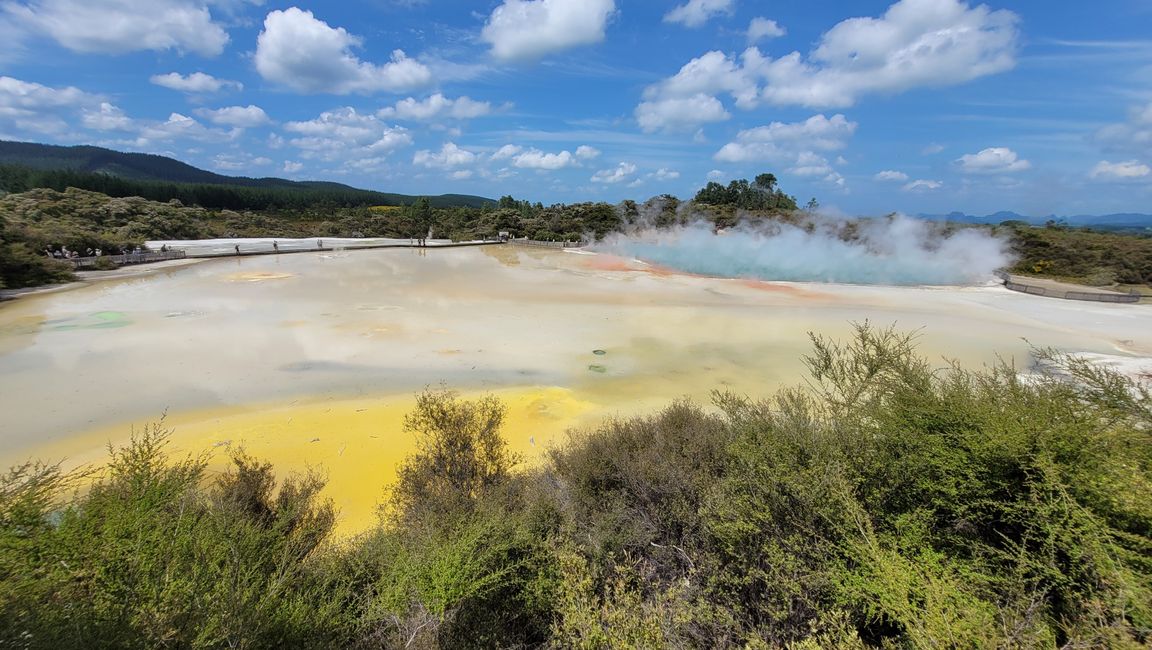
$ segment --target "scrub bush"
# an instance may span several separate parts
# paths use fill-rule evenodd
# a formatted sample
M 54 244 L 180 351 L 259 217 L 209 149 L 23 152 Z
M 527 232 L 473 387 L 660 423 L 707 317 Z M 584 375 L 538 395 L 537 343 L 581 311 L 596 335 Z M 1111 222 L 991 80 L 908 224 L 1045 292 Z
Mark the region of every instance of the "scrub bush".
M 1147 386 L 1074 357 L 1037 349 L 1034 367 L 996 366 L 975 371 L 919 357 L 913 335 L 861 323 L 847 342 L 813 337 L 808 383 L 762 399 L 716 392 L 711 409 L 680 401 L 651 416 L 614 421 L 577 433 L 534 466 L 522 467 L 498 434 L 505 408 L 493 398 L 465 402 L 449 391 L 424 391 L 406 422 L 419 447 L 401 468 L 374 531 L 331 544 L 332 506 L 320 500 L 323 479 L 313 474 L 277 482 L 271 466 L 236 452 L 229 473 L 210 479 L 202 457 L 172 459 L 165 451 L 165 430 L 152 427 L 117 449 L 86 492 L 72 492 L 84 476 L 64 475 L 54 466 L 22 464 L 0 479 L 0 647 L 71 647 L 724 648 L 1147 647 L 1152 641 L 1152 405 Z

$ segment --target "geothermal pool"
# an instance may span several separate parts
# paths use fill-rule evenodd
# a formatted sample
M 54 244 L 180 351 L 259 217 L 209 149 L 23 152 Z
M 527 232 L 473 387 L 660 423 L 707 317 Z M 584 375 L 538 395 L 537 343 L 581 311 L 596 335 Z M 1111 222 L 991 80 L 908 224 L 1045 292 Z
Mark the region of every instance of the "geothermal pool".
M 529 455 L 563 439 L 564 429 L 653 409 L 683 395 L 705 402 L 714 388 L 758 396 L 801 380 L 808 331 L 843 337 L 853 320 L 922 330 L 921 351 L 945 365 L 945 356 L 971 366 L 1008 359 L 1027 367 L 1029 345 L 1057 347 L 1139 367 L 1152 357 L 1152 308 L 1070 302 L 1028 296 L 996 287 L 891 287 L 769 282 L 692 276 L 609 255 L 507 246 L 445 249 L 389 249 L 218 259 L 138 277 L 104 281 L 68 291 L 30 296 L 0 305 L 0 462 L 6 466 L 32 457 L 64 462 L 69 467 L 102 460 L 108 442 L 125 442 L 132 429 L 166 417 L 177 453 L 212 451 L 220 468 L 231 444 L 273 461 L 283 471 L 320 467 L 329 474 L 329 494 L 341 510 L 340 531 L 350 534 L 367 526 L 398 461 L 413 448 L 400 424 L 416 390 L 444 384 L 468 396 L 494 392 L 511 407 L 505 434 L 512 447 Z

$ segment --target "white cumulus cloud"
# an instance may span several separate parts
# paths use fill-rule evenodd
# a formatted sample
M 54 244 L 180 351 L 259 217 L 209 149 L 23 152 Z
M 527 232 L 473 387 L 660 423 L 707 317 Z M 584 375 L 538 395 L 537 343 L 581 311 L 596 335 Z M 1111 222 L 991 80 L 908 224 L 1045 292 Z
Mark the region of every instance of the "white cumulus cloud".
M 892 170 L 885 170 L 878 173 L 874 176 L 874 179 L 880 181 L 886 181 L 905 182 L 910 178 L 907 174 L 903 172 Z
M 400 100 L 392 106 L 381 109 L 378 114 L 382 117 L 389 117 L 400 119 L 425 121 L 443 117 L 457 119 L 469 119 L 489 115 L 492 111 L 492 105 L 488 102 L 476 101 L 464 96 L 454 99 L 449 98 L 440 93 L 436 93 L 422 100 L 418 100 L 412 97 Z
M 831 151 L 843 149 L 859 124 L 848 120 L 840 113 L 829 118 L 820 113 L 804 121 L 791 123 L 775 122 L 768 125 L 740 131 L 735 140 L 724 145 L 714 156 L 716 160 L 727 162 L 781 161 L 791 158 L 800 166 L 804 166 L 805 157 L 813 151 Z
M 98 96 L 87 93 L 71 86 L 56 88 L 33 82 L 27 82 L 8 76 L 0 76 L 0 108 L 28 110 L 37 110 L 82 105 L 88 103 L 98 103 Z
M 822 36 L 815 48 L 805 56 L 796 51 L 776 59 L 751 46 L 738 56 L 713 50 L 691 60 L 675 75 L 645 90 L 646 101 L 704 93 L 708 95 L 730 94 L 739 108 L 749 110 L 763 103 L 828 108 L 849 107 L 868 94 L 893 94 L 916 88 L 956 85 L 1010 69 L 1015 66 L 1018 35 L 1016 14 L 1006 10 L 994 11 L 983 5 L 973 7 L 963 0 L 898 0 L 880 18 L 853 18 L 840 22 Z M 750 25 L 749 36 L 773 33 L 767 22 Z
M 759 73 L 767 81 L 762 97 L 771 104 L 819 107 L 845 107 L 853 105 L 861 96 L 876 93 L 896 93 L 919 87 L 938 87 L 959 84 L 981 77 L 1005 71 L 1014 67 L 1017 43 L 1016 14 L 1006 10 L 993 11 L 985 5 L 972 6 L 961 0 L 901 0 L 893 4 L 881 18 L 860 17 L 843 21 L 824 34 L 817 46 L 806 58 L 795 52 L 775 60 L 767 60 Z
M 1019 158 L 1017 152 L 1005 147 L 993 147 L 984 149 L 977 153 L 964 155 L 955 161 L 962 171 L 966 173 L 983 174 L 1009 173 L 1027 170 L 1032 166 L 1029 161 Z
M 755 17 L 750 22 L 747 32 L 747 39 L 750 44 L 766 38 L 776 38 L 786 35 L 786 30 L 773 20 L 761 17 Z
M 119 108 L 107 102 L 102 102 L 96 110 L 85 110 L 82 115 L 82 123 L 87 128 L 99 131 L 130 131 L 134 129 L 136 123 Z
M 1152 168 L 1136 160 L 1114 163 L 1107 161 L 1101 161 L 1090 171 L 1090 178 L 1098 180 L 1124 180 L 1128 181 L 1146 178 L 1152 175 Z
M 810 177 L 814 176 L 839 178 L 839 174 L 834 170 L 829 162 L 825 157 L 810 151 L 802 151 L 797 157 L 793 167 L 788 170 L 791 174 Z
M 934 180 L 915 180 L 901 187 L 904 192 L 922 192 L 933 191 L 942 188 L 944 184 L 940 181 Z
M 27 131 L 45 134 L 58 134 L 68 131 L 76 111 L 81 109 L 98 110 L 104 100 L 101 96 L 87 93 L 75 87 L 51 87 L 6 76 L 0 76 L 0 127 L 9 125 L 20 131 Z
M 594 173 L 591 179 L 592 182 L 609 184 L 615 184 L 623 182 L 629 179 L 636 171 L 636 165 L 628 162 L 621 162 L 615 168 L 600 170 Z
M 493 56 L 505 61 L 515 60 L 536 59 L 548 54 L 578 46 L 603 42 L 608 21 L 615 9 L 615 0 L 504 0 L 490 15 L 481 33 L 481 40 L 490 44 Z
M 177 140 L 193 140 L 203 142 L 219 143 L 233 140 L 239 133 L 235 130 L 216 129 L 207 127 L 195 119 L 173 111 L 165 122 L 155 121 L 140 124 L 136 139 L 132 142 L 133 146 L 143 149 L 149 149 L 159 144 Z
M 576 148 L 575 155 L 582 160 L 590 160 L 598 157 L 602 153 L 597 149 L 587 145 L 581 145 Z
M 650 101 L 661 99 L 684 98 L 702 94 L 712 96 L 722 92 L 730 94 L 735 100 L 737 106 L 747 109 L 757 106 L 759 90 L 756 77 L 753 71 L 761 66 L 764 58 L 756 47 L 750 47 L 737 59 L 719 51 L 710 51 L 689 61 L 675 75 L 645 89 L 644 98 Z
M 492 154 L 490 158 L 493 160 L 509 159 L 523 151 L 523 147 L 511 144 L 505 144 Z
M 1096 139 L 1110 151 L 1141 155 L 1145 155 L 1152 146 L 1152 103 L 1145 105 L 1134 107 L 1129 111 L 1129 116 L 1126 122 L 1105 126 L 1096 133 Z
M 413 158 L 413 164 L 431 168 L 450 168 L 472 164 L 478 157 L 472 152 L 464 149 L 451 142 L 446 142 L 438 152 L 427 150 L 421 150 L 416 152 Z
M 271 122 L 270 118 L 262 108 L 254 105 L 246 106 L 233 106 L 212 110 L 203 109 L 197 113 L 214 124 L 244 128 L 250 128 L 262 126 Z
M 50 37 L 66 48 L 81 53 L 118 54 L 144 50 L 173 50 L 211 56 L 220 55 L 229 40 L 228 33 L 213 20 L 206 2 L 194 0 L 150 0 L 146 2 L 131 0 L 33 0 L 26 4 L 6 3 L 3 8 L 18 24 Z
M 664 22 L 679 23 L 691 28 L 701 27 L 714 16 L 722 14 L 732 15 L 734 7 L 734 0 L 689 0 L 685 4 L 679 5 L 667 13 L 663 18 Z
M 154 75 L 150 77 L 150 83 L 182 92 L 191 93 L 214 93 L 224 89 L 242 90 L 243 86 L 240 82 L 228 80 L 219 79 L 202 72 L 195 72 L 185 76 L 174 72 L 171 73 Z
M 264 28 L 259 35 L 254 60 L 256 68 L 263 78 L 302 93 L 370 93 L 382 91 L 399 92 L 427 85 L 433 80 L 431 70 L 420 62 L 410 58 L 401 50 L 394 50 L 390 61 L 380 65 L 360 60 L 351 50 L 361 44 L 361 40 L 340 27 L 334 28 L 307 11 L 293 7 L 270 12 L 265 19 Z
M 388 124 L 371 115 L 358 113 L 354 108 L 346 107 L 336 110 L 323 112 L 314 120 L 289 122 L 284 125 L 284 130 L 297 135 L 287 142 L 302 150 L 305 157 L 319 157 L 329 160 L 340 158 L 364 158 L 383 155 L 412 143 L 412 137 L 406 129 Z
M 513 166 L 520 168 L 547 170 L 554 170 L 574 166 L 577 162 L 576 157 L 566 150 L 555 153 L 547 153 L 537 149 L 530 149 L 516 155 L 513 159 Z
M 635 110 L 635 116 L 642 130 L 649 132 L 661 130 L 689 130 L 705 123 L 727 120 L 730 116 L 720 101 L 713 97 L 702 92 L 688 97 L 679 97 L 665 98 L 642 102 Z

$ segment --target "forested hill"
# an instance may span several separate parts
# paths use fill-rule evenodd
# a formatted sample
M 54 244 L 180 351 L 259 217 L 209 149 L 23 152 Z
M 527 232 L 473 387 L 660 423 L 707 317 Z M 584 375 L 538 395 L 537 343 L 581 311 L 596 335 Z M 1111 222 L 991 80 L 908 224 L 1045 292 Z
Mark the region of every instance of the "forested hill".
M 409 205 L 415 200 L 416 196 L 359 189 L 338 183 L 317 181 L 294 181 L 277 178 L 255 178 L 226 176 L 200 169 L 174 159 L 158 155 L 120 152 L 95 146 L 59 146 L 20 142 L 0 141 L 0 191 L 19 192 L 41 187 L 62 191 L 69 186 L 106 193 L 111 196 L 139 196 L 158 201 L 177 199 L 187 204 L 197 204 L 207 208 L 258 209 L 320 205 Z M 496 202 L 492 199 L 473 195 L 447 194 L 428 198 L 433 207 L 478 207 Z
M 255 187 L 288 187 L 296 184 L 291 181 L 272 178 L 257 179 L 244 177 L 230 177 L 203 170 L 174 159 L 159 155 L 121 152 L 94 146 L 60 146 L 22 142 L 0 141 L 0 164 L 24 166 L 40 170 L 69 170 L 87 172 L 98 172 L 134 180 L 250 186 Z

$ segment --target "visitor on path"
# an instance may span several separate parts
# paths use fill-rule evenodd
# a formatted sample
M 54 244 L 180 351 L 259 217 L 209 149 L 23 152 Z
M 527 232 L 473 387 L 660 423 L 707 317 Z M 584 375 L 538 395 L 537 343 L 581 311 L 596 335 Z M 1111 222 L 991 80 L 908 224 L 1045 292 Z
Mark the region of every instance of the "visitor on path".
M 240 248 L 238 244 L 237 243 L 234 247 L 236 255 L 240 255 Z
M 279 251 L 278 246 L 278 242 L 274 240 L 272 244 L 274 251 L 277 252 Z
M 317 242 L 317 247 L 318 249 L 322 249 L 323 248 L 323 244 L 322 240 L 318 239 Z

